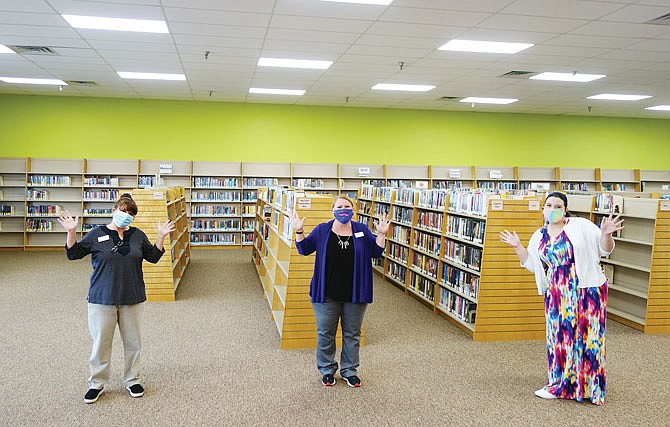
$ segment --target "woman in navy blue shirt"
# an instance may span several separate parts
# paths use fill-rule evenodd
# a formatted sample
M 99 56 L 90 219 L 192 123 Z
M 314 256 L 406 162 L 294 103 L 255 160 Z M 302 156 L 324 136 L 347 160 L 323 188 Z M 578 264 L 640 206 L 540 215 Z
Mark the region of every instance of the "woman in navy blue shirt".
M 93 270 L 88 295 L 88 324 L 93 343 L 89 364 L 88 390 L 84 398 L 85 403 L 95 403 L 109 380 L 113 337 L 117 323 L 124 346 L 125 371 L 122 380 L 131 397 L 142 397 L 145 391 L 139 381 L 139 369 L 141 342 L 141 325 L 146 294 L 142 271 L 142 260 L 157 264 L 164 252 L 163 239 L 176 228 L 171 220 L 158 225 L 156 241 L 153 245 L 140 229 L 129 226 L 137 213 L 137 206 L 130 194 L 124 193 L 112 209 L 113 218 L 110 223 L 92 229 L 77 243 L 76 232 L 79 218 L 66 211 L 57 219 L 67 232 L 66 252 L 69 260 L 80 259 L 91 253 Z
M 310 283 L 310 296 L 316 319 L 317 333 L 317 348 L 316 353 L 317 367 L 322 375 L 322 385 L 331 386 L 335 384 L 334 374 L 339 367 L 335 359 L 336 347 L 335 340 L 338 324 L 341 319 L 343 339 L 340 364 L 340 374 L 350 387 L 359 387 L 361 382 L 358 376 L 360 337 L 364 314 L 368 304 L 373 300 L 373 277 L 371 260 L 382 255 L 385 245 L 385 238 L 390 222 L 386 214 L 381 215 L 376 223 L 377 235 L 373 234 L 365 224 L 352 221 L 354 204 L 348 196 L 338 195 L 335 199 L 333 207 L 334 220 L 319 224 L 306 237 L 303 230 L 305 218 L 300 218 L 294 209 L 291 224 L 296 233 L 296 248 L 301 255 L 309 255 L 316 251 L 314 272 Z

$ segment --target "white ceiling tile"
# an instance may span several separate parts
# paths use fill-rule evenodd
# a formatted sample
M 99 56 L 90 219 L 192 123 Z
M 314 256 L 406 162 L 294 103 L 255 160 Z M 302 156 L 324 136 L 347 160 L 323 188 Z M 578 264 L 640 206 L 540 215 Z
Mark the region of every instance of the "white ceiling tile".
M 140 52 L 152 53 L 156 52 L 167 53 L 176 53 L 174 45 L 165 43 L 151 43 L 139 42 L 135 43 L 131 42 L 111 41 L 103 40 L 91 40 L 90 43 L 91 47 L 99 51 L 106 51 L 113 50 L 117 51 Z
M 4 36 L 27 36 L 51 38 L 81 38 L 71 27 L 44 27 L 29 25 L 18 25 L 10 24 L 6 22 L 0 21 L 0 40 L 4 40 Z
M 173 34 L 173 37 L 178 46 L 181 45 L 193 45 L 200 46 L 203 51 L 207 50 L 214 51 L 213 47 L 245 49 L 260 49 L 263 43 L 263 39 L 247 38 L 219 37 L 210 36 Z
M 549 40 L 542 42 L 547 45 L 555 45 L 581 47 L 608 48 L 626 48 L 635 43 L 645 39 L 639 38 L 610 37 L 569 34 L 562 34 Z
M 166 15 L 170 23 L 212 24 L 221 26 L 230 25 L 238 27 L 241 26 L 248 26 L 265 28 L 269 23 L 271 15 L 266 13 L 252 13 L 196 9 L 174 8 L 165 8 Z
M 398 7 L 424 8 L 427 9 L 438 9 L 460 11 L 465 11 L 488 12 L 493 13 L 498 12 L 506 6 L 510 4 L 511 0 L 451 0 L 447 1 L 441 0 L 394 0 L 392 5 Z
M 539 44 L 558 36 L 554 33 L 515 30 L 501 30 L 481 28 L 477 27 L 464 32 L 457 37 L 461 39 L 506 42 L 521 43 L 528 43 Z
M 246 0 L 242 1 L 238 0 L 190 0 L 186 2 L 183 0 L 160 0 L 163 6 L 169 7 L 173 7 L 216 10 L 225 11 L 247 12 L 260 13 L 271 13 L 274 4 L 274 0 Z
M 4 11 L 13 12 L 11 11 L 30 13 L 53 13 L 53 9 L 43 0 L 21 0 L 20 2 L 16 0 L 0 0 L 0 11 Z
M 393 7 L 389 7 L 387 11 L 378 19 L 384 21 L 410 23 L 455 26 L 472 26 L 476 25 L 491 15 L 487 13 L 445 10 Z
M 345 52 L 349 48 L 349 44 L 327 43 L 321 43 L 308 41 L 270 40 L 265 41 L 263 48 L 263 57 L 295 58 L 297 54 L 303 53 L 312 54 L 317 54 L 321 53 L 325 55 L 332 54 L 337 54 Z
M 607 15 L 599 19 L 605 21 L 611 21 L 631 23 L 644 23 L 648 21 L 659 17 L 665 15 L 669 12 L 668 7 L 670 5 L 670 3 L 664 7 L 656 6 L 630 5 L 622 8 L 613 13 Z
M 576 35 L 600 36 L 627 37 L 652 38 L 668 32 L 668 27 L 659 25 L 636 24 L 613 22 L 594 21 L 590 23 L 569 32 Z
M 529 16 L 525 15 L 497 14 L 486 19 L 477 25 L 480 28 L 511 30 L 516 30 L 523 28 L 528 31 L 540 32 L 559 33 L 567 32 L 587 23 L 587 20 L 553 18 Z
M 76 15 L 93 16 L 135 19 L 164 20 L 164 15 L 161 7 L 154 6 L 101 2 L 70 0 L 49 0 L 49 4 L 51 4 L 57 13 L 64 15 Z
M 218 37 L 243 38 L 253 38 L 261 40 L 265 37 L 266 30 L 264 27 L 242 26 L 220 25 L 189 23 L 176 22 L 170 24 L 171 33 L 175 36 L 180 35 L 213 36 Z
M 428 50 L 435 50 L 444 43 L 444 39 L 434 38 L 429 38 L 409 37 L 385 35 L 368 34 L 361 36 L 357 43 L 361 45 L 394 47 L 413 48 Z
M 272 39 L 294 41 L 301 41 L 305 40 L 314 42 L 325 43 L 331 43 L 350 44 L 355 42 L 360 36 L 361 34 L 340 32 L 322 31 L 313 30 L 295 29 L 271 28 L 267 31 L 266 38 L 272 40 Z
M 323 31 L 336 32 L 353 33 L 358 34 L 362 33 L 374 23 L 375 21 L 359 19 L 346 19 L 325 17 L 300 16 L 276 14 L 272 18 L 270 24 L 270 28 L 300 29 L 311 31 Z
M 650 39 L 645 40 L 626 46 L 626 49 L 631 50 L 641 50 L 648 51 L 665 52 L 670 53 L 670 43 L 666 40 Z
M 274 13 L 280 15 L 289 15 L 319 17 L 349 19 L 377 20 L 387 7 L 376 5 L 372 5 L 345 3 L 340 3 L 310 0 L 276 0 L 276 4 L 274 9 Z
M 551 0 L 516 0 L 500 12 L 522 15 L 576 19 L 592 20 L 600 18 L 617 10 L 623 7 L 621 4 L 598 1 L 566 0 L 557 1 Z
M 400 37 L 417 37 L 434 38 L 442 40 L 448 40 L 456 37 L 468 29 L 466 27 L 437 25 L 421 24 L 397 22 L 379 21 L 373 24 L 367 32 L 367 34 L 384 35 Z
M 35 13 L 13 12 L 4 12 L 0 10 L 0 22 L 10 22 L 15 25 L 41 26 L 48 27 L 69 27 L 66 21 L 59 15 L 55 13 Z

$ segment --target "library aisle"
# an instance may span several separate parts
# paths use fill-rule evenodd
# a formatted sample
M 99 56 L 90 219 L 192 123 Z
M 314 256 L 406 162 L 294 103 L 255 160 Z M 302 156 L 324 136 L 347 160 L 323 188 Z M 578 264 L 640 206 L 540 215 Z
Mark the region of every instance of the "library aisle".
M 543 401 L 532 394 L 546 380 L 546 361 L 543 341 L 477 342 L 381 277 L 375 276 L 375 302 L 370 307 L 365 321 L 367 344 L 361 351 L 361 389 L 351 389 L 338 379 L 336 387 L 323 387 L 316 369 L 313 350 L 280 350 L 277 330 L 250 259 L 250 249 L 194 251 L 175 302 L 148 303 L 144 325 L 142 375 L 147 392 L 142 399 L 131 399 L 119 383 L 122 369 L 122 346 L 116 334 L 112 362 L 112 381 L 96 404 L 83 404 L 90 342 L 86 322 L 86 296 L 91 259 L 67 262 L 64 252 L 0 252 L 0 285 L 3 291 L 0 319 L 3 341 L 0 351 L 3 379 L 0 383 L 0 415 L 4 426 L 164 425 L 233 426 L 315 426 L 327 420 L 330 425 L 446 426 L 533 426 L 551 423 L 564 425 L 657 426 L 670 424 L 670 394 L 666 393 L 669 375 L 670 335 L 646 335 L 615 322 L 608 322 L 608 387 L 605 407 L 562 400 Z

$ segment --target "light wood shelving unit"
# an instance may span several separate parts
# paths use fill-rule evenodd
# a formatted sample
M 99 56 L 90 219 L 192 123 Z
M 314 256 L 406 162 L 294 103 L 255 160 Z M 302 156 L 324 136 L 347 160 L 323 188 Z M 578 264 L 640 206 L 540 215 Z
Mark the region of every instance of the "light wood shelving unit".
M 372 221 L 375 212 L 390 206 L 391 227 L 387 236 L 387 244 L 382 267 L 376 270 L 388 281 L 423 303 L 478 341 L 542 339 L 545 335 L 544 307 L 542 297 L 538 296 L 534 277 L 521 268 L 515 253 L 499 241 L 499 234 L 504 228 L 517 230 L 521 238 L 527 240 L 534 231 L 542 225 L 539 200 L 535 197 L 524 200 L 503 199 L 496 195 L 485 196 L 479 192 L 460 193 L 441 190 L 429 190 L 378 188 L 367 187 L 360 191 L 358 217 L 360 222 Z
M 143 272 L 148 301 L 174 301 L 176 293 L 190 260 L 189 222 L 187 216 L 185 192 L 183 187 L 166 188 L 134 189 L 131 194 L 138 206 L 138 213 L 133 223 L 134 226 L 143 230 L 151 242 L 155 241 L 157 233 L 157 223 L 170 220 L 175 222 L 175 229 L 164 242 L 165 252 L 157 264 L 143 262 Z

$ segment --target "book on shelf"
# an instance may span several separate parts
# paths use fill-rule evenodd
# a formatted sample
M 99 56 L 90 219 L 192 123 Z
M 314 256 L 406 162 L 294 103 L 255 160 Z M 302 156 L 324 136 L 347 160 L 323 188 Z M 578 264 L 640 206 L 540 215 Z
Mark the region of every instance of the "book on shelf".
M 70 176 L 64 175 L 32 175 L 32 174 L 28 176 L 28 185 L 35 186 L 63 187 L 67 187 L 71 185 L 71 180 Z
M 14 206 L 12 205 L 6 205 L 2 204 L 4 205 L 0 205 L 0 216 L 13 216 L 14 214 Z
M 100 186 L 119 187 L 119 181 L 118 177 L 104 176 L 88 176 L 84 178 L 84 186 Z

